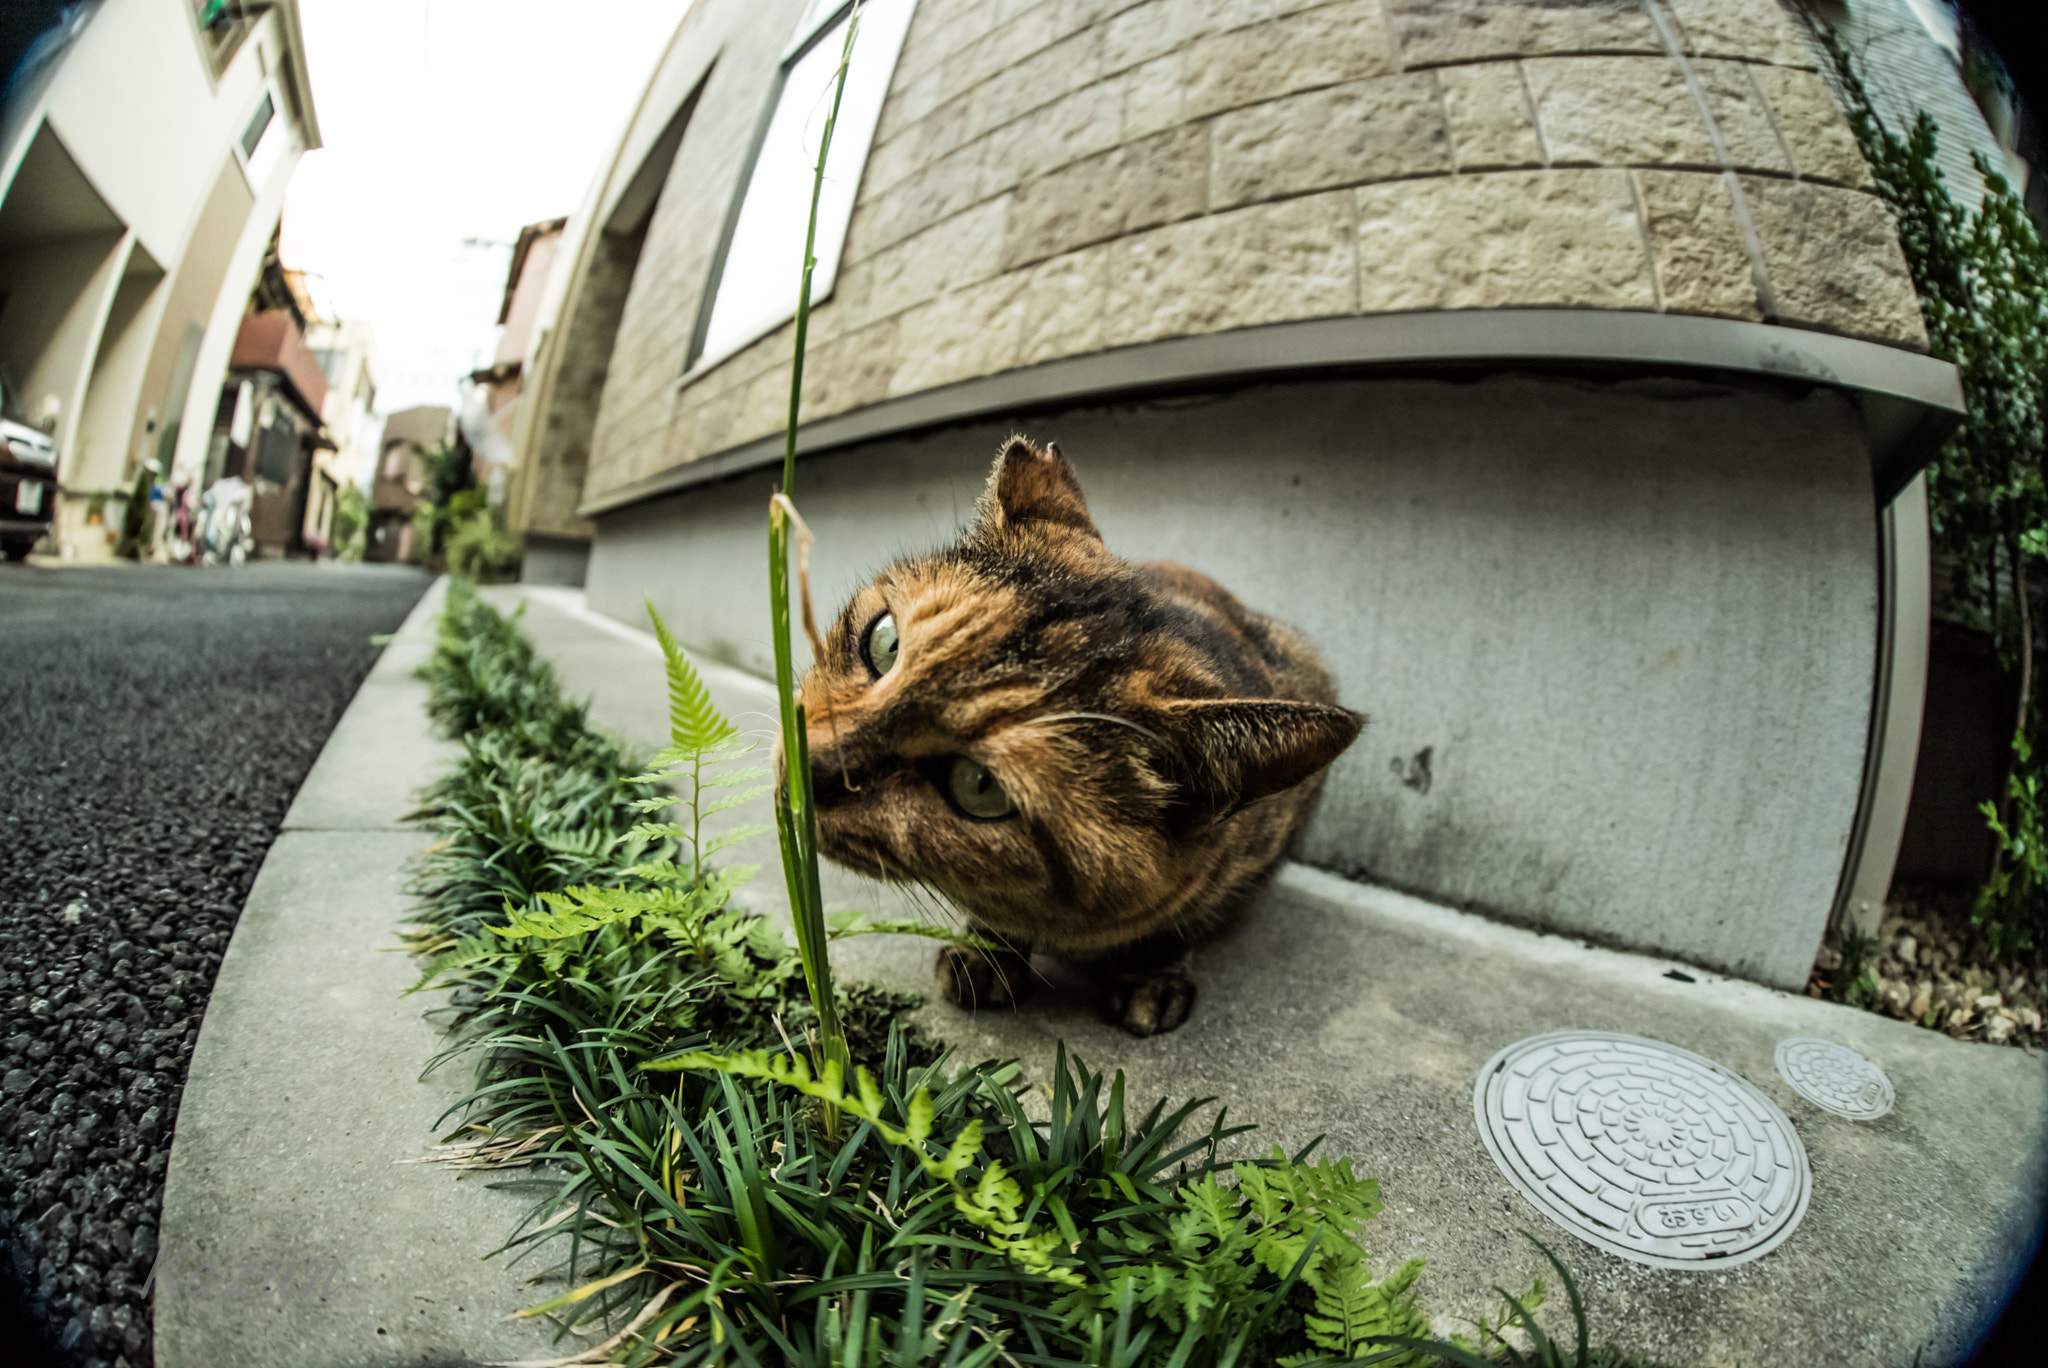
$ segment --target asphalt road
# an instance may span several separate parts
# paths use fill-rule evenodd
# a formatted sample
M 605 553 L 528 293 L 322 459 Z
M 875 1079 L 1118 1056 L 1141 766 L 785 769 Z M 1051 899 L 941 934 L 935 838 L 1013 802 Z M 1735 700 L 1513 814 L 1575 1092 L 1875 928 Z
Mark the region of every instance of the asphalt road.
M 146 1368 L 151 1361 L 150 1306 L 142 1291 L 154 1261 L 163 1178 L 186 1068 L 223 949 L 292 797 L 379 651 L 370 638 L 394 631 L 430 581 L 422 573 L 394 568 L 268 564 L 229 569 L 0 567 L 0 1342 L 29 1351 L 8 1361 Z

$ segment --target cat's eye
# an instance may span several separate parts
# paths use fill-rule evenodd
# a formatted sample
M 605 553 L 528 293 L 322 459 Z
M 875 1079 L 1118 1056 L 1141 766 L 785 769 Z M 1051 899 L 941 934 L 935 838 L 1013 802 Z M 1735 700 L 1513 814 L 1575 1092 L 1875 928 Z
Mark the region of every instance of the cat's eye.
M 862 654 L 874 677 L 878 679 L 888 673 L 897 662 L 899 651 L 898 631 L 892 613 L 884 612 L 869 625 L 862 642 Z
M 953 801 L 966 815 L 985 820 L 996 819 L 1010 814 L 1013 809 L 1007 794 L 998 780 L 985 768 L 962 755 L 952 760 L 948 774 L 948 790 Z

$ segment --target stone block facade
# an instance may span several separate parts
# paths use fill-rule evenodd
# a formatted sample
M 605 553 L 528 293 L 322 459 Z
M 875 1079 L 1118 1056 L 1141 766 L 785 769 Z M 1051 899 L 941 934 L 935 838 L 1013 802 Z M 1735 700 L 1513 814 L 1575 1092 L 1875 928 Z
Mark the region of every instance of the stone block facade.
M 1918 305 L 1895 235 L 1800 18 L 1774 0 L 920 0 L 866 167 L 834 293 L 813 314 L 804 414 L 811 419 L 1038 362 L 1162 339 L 1302 319 L 1411 310 L 1560 307 L 1673 312 L 1791 324 L 1923 351 Z M 584 494 L 587 500 L 779 429 L 787 414 L 789 328 L 686 375 L 681 364 L 745 145 L 729 135 L 759 116 L 767 74 L 708 88 L 676 167 L 697 194 L 657 214 L 611 366 Z M 743 30 L 761 73 L 795 18 L 795 5 L 700 0 L 669 61 L 684 64 L 722 32 Z

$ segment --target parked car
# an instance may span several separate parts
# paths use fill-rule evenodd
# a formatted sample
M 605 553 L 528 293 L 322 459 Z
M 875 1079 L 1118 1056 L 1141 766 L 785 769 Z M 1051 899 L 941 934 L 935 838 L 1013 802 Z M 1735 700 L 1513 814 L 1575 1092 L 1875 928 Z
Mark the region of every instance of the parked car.
M 49 529 L 57 508 L 57 449 L 51 438 L 28 423 L 14 405 L 14 394 L 0 377 L 0 553 L 9 561 L 23 560 Z

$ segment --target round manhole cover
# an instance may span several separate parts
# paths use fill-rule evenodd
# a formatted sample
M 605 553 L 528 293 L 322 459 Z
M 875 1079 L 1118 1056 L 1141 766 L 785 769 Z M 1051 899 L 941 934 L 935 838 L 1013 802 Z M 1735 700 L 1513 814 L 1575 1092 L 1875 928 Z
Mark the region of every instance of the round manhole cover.
M 1786 1239 L 1806 1212 L 1812 1182 L 1806 1152 L 1785 1114 L 1747 1081 L 1700 1055 L 1652 1040 L 1609 1032 L 1567 1031 L 1532 1037 L 1505 1048 L 1483 1067 L 1474 1090 L 1475 1117 L 1488 1150 L 1510 1182 L 1553 1220 L 1586 1241 L 1635 1262 L 1680 1269 L 1733 1265 L 1760 1257 Z
M 1892 1109 L 1896 1097 L 1886 1074 L 1874 1063 L 1848 1047 L 1824 1039 L 1797 1037 L 1781 1041 L 1775 1049 L 1775 1063 L 1782 1077 L 1801 1096 L 1826 1111 L 1849 1120 L 1866 1121 L 1881 1118 Z

